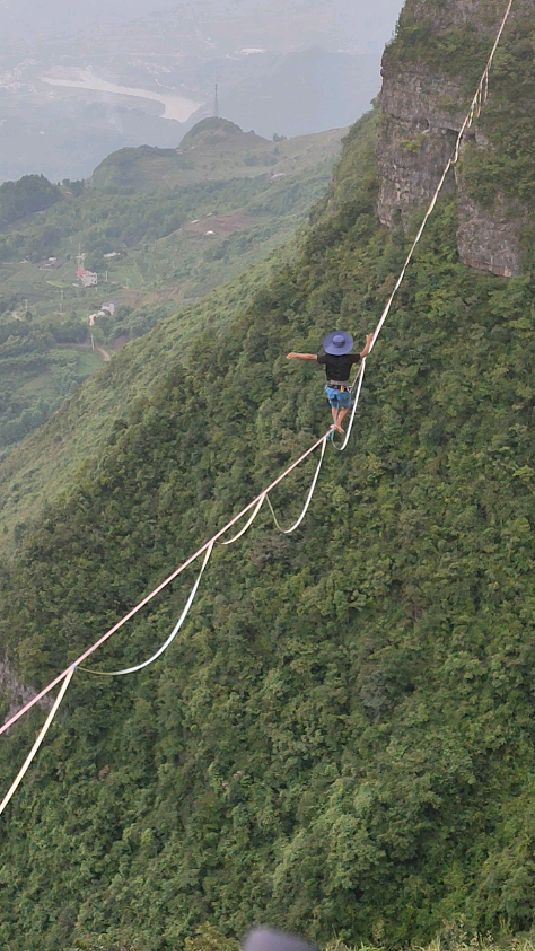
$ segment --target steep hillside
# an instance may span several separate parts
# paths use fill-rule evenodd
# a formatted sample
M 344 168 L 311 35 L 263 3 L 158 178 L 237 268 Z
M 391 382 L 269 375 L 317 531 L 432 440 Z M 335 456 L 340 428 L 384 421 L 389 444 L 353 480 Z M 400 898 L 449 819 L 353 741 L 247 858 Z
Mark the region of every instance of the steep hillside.
M 129 340 L 144 333 L 183 304 L 199 298 L 237 276 L 246 267 L 266 258 L 295 231 L 313 202 L 324 192 L 340 149 L 341 130 L 274 144 L 223 120 L 211 119 L 196 126 L 181 151 L 144 148 L 114 153 L 96 171 L 91 183 L 64 183 L 61 189 L 36 176 L 0 186 L 0 457 L 59 408 L 80 383 Z M 78 252 L 86 252 L 85 266 L 98 274 L 98 286 L 84 287 L 77 277 Z M 100 312 L 111 301 L 113 314 Z M 102 349 L 93 352 L 89 335 Z
M 184 137 L 177 149 L 159 149 L 146 146 L 139 149 L 124 149 L 112 154 L 99 165 L 92 176 L 92 183 L 95 188 L 110 191 L 148 191 L 156 186 L 181 187 L 220 181 L 231 181 L 237 178 L 264 178 L 267 172 L 282 177 L 319 165 L 322 159 L 332 162 L 338 153 L 342 130 L 337 130 L 275 141 L 268 140 L 251 131 L 245 132 L 236 124 L 224 119 L 211 117 L 200 121 Z
M 509 279 L 467 268 L 458 258 L 458 203 L 453 192 L 437 208 L 370 366 L 358 429 L 346 455 L 329 454 L 308 520 L 291 539 L 279 536 L 264 515 L 239 547 L 216 551 L 184 634 L 158 666 L 120 682 L 101 681 L 78 670 L 52 735 L 0 829 L 0 943 L 13 950 L 87 948 L 163 951 L 180 948 L 203 922 L 234 938 L 255 920 L 296 928 L 324 942 L 339 934 L 348 943 L 407 947 L 443 932 L 443 948 L 455 947 L 455 934 L 527 932 L 534 927 L 535 813 L 533 578 L 535 564 L 532 441 L 535 355 L 533 345 L 535 267 L 527 252 L 519 276 Z M 2 572 L 0 644 L 25 683 L 42 684 L 214 530 L 326 425 L 320 373 L 285 361 L 288 349 L 314 350 L 331 323 L 350 325 L 359 339 L 373 325 L 403 260 L 407 235 L 376 223 L 380 178 L 367 136 L 358 125 L 349 134 L 330 194 L 314 213 L 301 249 L 228 311 L 224 336 L 202 330 L 191 344 L 196 362 L 165 363 L 156 384 L 131 401 L 97 459 L 26 538 L 14 564 Z M 189 591 L 186 578 L 106 647 L 93 667 L 105 670 L 146 657 L 167 635 Z M 13 775 L 40 720 L 36 715 L 0 743 L 1 775 Z M 302 471 L 278 490 L 272 502 L 287 519 L 299 510 L 310 472 Z M 500 119 L 514 137 L 519 117 L 507 110 Z M 509 67 L 518 54 L 507 47 Z M 510 79 L 501 73 L 504 96 Z
M 98 463 L 99 453 L 112 437 L 113 431 L 124 427 L 133 402 L 151 392 L 171 372 L 178 374 L 195 359 L 199 333 L 203 332 L 214 347 L 224 344 L 229 324 L 265 282 L 273 267 L 272 263 L 257 266 L 248 274 L 212 294 L 205 300 L 163 320 L 142 340 L 134 341 L 114 357 L 111 363 L 85 383 L 52 418 L 12 450 L 0 463 L 0 483 L 2 498 L 0 510 L 0 549 L 3 555 L 11 551 L 42 511 L 75 485 L 80 468 L 92 471 Z

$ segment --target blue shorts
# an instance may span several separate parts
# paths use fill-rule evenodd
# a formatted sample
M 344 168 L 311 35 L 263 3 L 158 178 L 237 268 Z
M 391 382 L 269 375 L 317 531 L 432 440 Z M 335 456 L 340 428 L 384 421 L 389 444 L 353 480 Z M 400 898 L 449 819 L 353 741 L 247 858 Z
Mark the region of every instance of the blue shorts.
M 327 385 L 325 387 L 325 393 L 331 407 L 337 410 L 346 409 L 350 409 L 353 404 L 352 394 L 349 390 L 345 391 L 341 391 L 340 389 Z

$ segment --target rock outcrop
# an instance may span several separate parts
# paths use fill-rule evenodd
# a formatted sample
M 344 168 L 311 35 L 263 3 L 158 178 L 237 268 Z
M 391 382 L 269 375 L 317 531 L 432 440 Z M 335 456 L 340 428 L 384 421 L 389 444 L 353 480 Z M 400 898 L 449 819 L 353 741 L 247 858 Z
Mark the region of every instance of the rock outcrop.
M 429 56 L 429 44 L 425 42 L 426 60 L 419 58 L 418 31 L 439 40 L 456 36 L 461 47 L 474 50 L 475 75 L 481 74 L 505 10 L 504 0 L 407 0 L 401 20 L 399 35 L 385 54 L 383 61 L 382 117 L 379 136 L 378 155 L 381 177 L 378 210 L 380 221 L 392 228 L 399 219 L 406 226 L 430 199 L 451 154 L 477 80 L 472 83 L 441 51 L 434 58 Z M 497 194 L 491 206 L 483 206 L 472 194 L 463 174 L 462 160 L 445 187 L 458 193 L 459 215 L 458 247 L 461 260 L 471 267 L 508 277 L 519 273 L 522 268 L 521 234 L 523 223 L 520 208 L 505 195 Z M 533 0 L 516 0 L 503 43 L 524 17 L 534 17 Z M 467 137 L 471 149 L 491 151 L 495 146 L 477 123 Z M 492 109 L 492 80 L 488 108 Z

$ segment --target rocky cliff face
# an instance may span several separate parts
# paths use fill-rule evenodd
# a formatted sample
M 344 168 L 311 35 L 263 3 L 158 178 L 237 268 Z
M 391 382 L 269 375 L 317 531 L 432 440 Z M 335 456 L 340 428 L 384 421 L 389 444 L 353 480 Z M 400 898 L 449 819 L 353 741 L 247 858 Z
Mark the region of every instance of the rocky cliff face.
M 383 61 L 382 119 L 380 127 L 378 154 L 381 178 L 378 212 L 381 221 L 391 228 L 400 218 L 404 225 L 430 200 L 452 150 L 506 8 L 505 0 L 407 0 L 401 19 L 397 38 L 385 54 Z M 505 276 L 517 275 L 522 269 L 521 237 L 523 225 L 523 211 L 510 195 L 497 193 L 484 205 L 473 195 L 463 173 L 463 158 L 447 184 L 449 191 L 457 189 L 459 206 L 458 246 L 461 260 L 471 267 Z M 532 30 L 535 0 L 516 0 L 503 41 L 503 48 L 510 52 L 507 44 Z M 496 146 L 483 118 L 467 136 L 467 147 L 476 152 L 492 153 Z M 493 80 L 491 76 L 490 96 L 485 112 L 500 108 L 493 99 Z

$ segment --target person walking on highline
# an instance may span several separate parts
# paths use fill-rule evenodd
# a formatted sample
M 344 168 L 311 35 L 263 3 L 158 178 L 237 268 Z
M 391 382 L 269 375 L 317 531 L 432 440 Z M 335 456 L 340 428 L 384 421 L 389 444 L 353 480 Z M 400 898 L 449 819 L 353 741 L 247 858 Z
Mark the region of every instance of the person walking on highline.
M 332 429 L 340 433 L 345 433 L 342 424 L 353 404 L 353 400 L 349 380 L 352 366 L 369 355 L 373 339 L 373 334 L 367 334 L 365 348 L 358 354 L 353 352 L 353 337 L 349 332 L 335 331 L 326 335 L 323 341 L 324 354 L 317 354 L 293 352 L 288 353 L 288 359 L 298 359 L 316 362 L 320 365 L 325 367 L 327 382 L 325 393 L 332 410 L 333 422 Z

